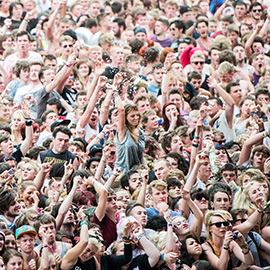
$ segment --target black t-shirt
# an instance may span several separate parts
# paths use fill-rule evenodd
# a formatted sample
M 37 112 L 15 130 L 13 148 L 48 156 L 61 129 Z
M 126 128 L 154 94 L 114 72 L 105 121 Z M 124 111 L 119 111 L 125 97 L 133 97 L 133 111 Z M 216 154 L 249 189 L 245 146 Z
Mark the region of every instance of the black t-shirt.
M 76 155 L 75 155 L 68 150 L 67 150 L 63 153 L 59 154 L 55 154 L 52 150 L 53 149 L 48 149 L 50 150 L 40 152 L 40 157 L 41 163 L 46 163 L 51 162 L 54 158 L 54 162 L 53 165 L 59 163 L 65 163 L 66 161 L 69 162 L 71 158 L 72 162 L 77 158 Z
M 68 90 L 65 86 L 61 95 L 62 97 L 69 105 L 73 106 L 75 105 L 75 101 L 76 95 L 78 92 L 79 91 L 73 88 L 71 89 L 73 90 Z

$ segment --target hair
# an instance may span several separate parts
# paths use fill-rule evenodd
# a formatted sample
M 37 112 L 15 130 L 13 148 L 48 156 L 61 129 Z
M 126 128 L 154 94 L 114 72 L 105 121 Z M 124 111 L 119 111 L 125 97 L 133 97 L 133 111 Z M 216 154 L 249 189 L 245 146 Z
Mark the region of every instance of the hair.
M 138 106 L 133 104 L 127 104 L 124 106 L 125 114 L 125 122 L 126 126 L 128 129 L 131 135 L 135 142 L 138 142 L 138 137 L 135 133 L 135 130 L 132 128 L 127 120 L 127 115 L 132 112 L 137 111 L 138 111 Z M 139 127 L 141 120 L 141 114 L 139 114 L 139 121 L 138 126 L 134 127 L 136 128 Z
M 15 220 L 15 227 L 18 228 L 24 225 L 30 225 L 29 222 L 29 217 L 31 214 L 35 214 L 38 215 L 38 214 L 37 210 L 36 210 L 32 208 L 27 208 L 29 209 L 26 209 L 21 213 L 20 214 Z
M 159 59 L 159 60 L 163 65 L 165 61 L 168 54 L 170 53 L 174 53 L 174 50 L 172 49 L 173 48 L 168 47 L 164 48 L 161 52 Z
M 208 240 L 212 240 L 212 236 L 210 231 L 210 227 L 212 219 L 213 216 L 217 216 L 220 217 L 226 221 L 226 219 L 227 221 L 229 216 L 231 221 L 232 219 L 231 214 L 229 212 L 222 210 L 210 210 L 206 213 L 205 218 L 205 225 L 207 229 L 206 231 L 207 239 Z
M 192 265 L 196 266 L 196 270 L 215 270 L 215 268 L 209 261 L 205 260 L 198 260 L 196 261 L 195 261 Z
M 160 180 L 155 180 L 151 182 L 149 186 L 148 192 L 152 195 L 153 189 L 154 188 L 158 190 L 162 190 L 166 189 L 167 191 L 167 185 L 164 181 Z
M 239 82 L 229 82 L 226 86 L 225 91 L 226 89 L 226 92 L 230 94 L 231 92 L 231 88 L 235 86 L 240 86 Z
M 189 82 L 193 79 L 202 79 L 202 78 L 201 74 L 197 71 L 193 71 L 189 73 L 188 74 L 188 78 L 187 78 Z
M 227 62 L 228 62 L 234 66 L 236 66 L 237 65 L 236 60 L 236 58 L 234 54 L 231 50 L 227 49 L 226 49 L 222 51 L 221 52 L 219 56 L 219 64 L 221 64 L 221 63 L 226 61 Z
M 69 136 L 70 139 L 72 137 L 72 133 L 71 133 L 70 129 L 65 126 L 59 126 L 55 128 L 53 132 L 53 137 L 55 138 L 58 132 L 61 132 Z
M 226 61 L 222 62 L 221 64 L 219 64 L 218 68 L 218 72 L 222 74 L 226 73 L 230 73 L 230 74 L 235 72 L 234 65 L 233 65 L 230 63 Z
M 146 49 L 145 52 L 145 59 L 147 64 L 150 63 L 154 63 L 159 56 L 159 51 L 157 47 L 150 47 Z
M 216 193 L 221 192 L 221 193 L 225 193 L 228 197 L 229 201 L 231 201 L 231 199 L 230 195 L 225 189 L 221 188 L 217 188 L 213 189 L 211 192 L 207 193 L 209 194 L 209 199 L 208 201 L 209 205 L 209 209 L 212 209 L 211 202 L 214 202 L 214 200 Z
M 126 189 L 126 187 L 129 187 L 129 180 L 130 176 L 136 173 L 138 173 L 138 171 L 134 169 L 131 169 L 124 174 L 122 176 L 120 180 L 121 183 L 121 187 L 124 189 Z
M 146 225 L 145 228 L 155 230 L 155 231 L 162 230 L 167 227 L 167 223 L 164 217 L 163 216 L 155 215 L 153 216 L 148 220 Z
M 16 195 L 14 191 L 12 190 L 6 190 L 0 193 L 0 213 L 3 214 L 5 213 L 16 199 Z M 1 163 L 0 165 L 1 167 Z M 1 174 L 1 170 L 0 172 Z M 10 166 L 9 167 L 10 169 Z
M 35 227 L 36 232 L 39 232 L 40 226 L 46 224 L 53 223 L 55 228 L 56 228 L 56 223 L 55 219 L 52 215 L 48 214 L 45 213 L 45 214 L 39 216 L 37 220 L 36 220 L 34 224 L 34 229 Z
M 170 157 L 177 160 L 178 168 L 184 175 L 187 175 L 189 167 L 189 166 L 185 159 L 180 154 L 176 152 L 168 152 L 167 155 L 167 157 Z M 184 176 L 183 177 L 184 179 Z
M 166 102 L 168 103 L 164 104 L 162 111 L 163 118 L 163 122 L 162 124 L 165 131 L 169 131 L 168 130 L 170 126 L 170 123 L 168 118 L 166 114 L 166 108 L 171 105 L 174 105 L 176 108 L 178 112 L 177 121 L 176 126 L 178 127 L 184 125 L 184 123 L 183 119 L 182 119 L 180 114 L 180 110 L 175 103 L 171 102 Z
M 207 98 L 206 98 L 202 96 L 194 96 L 191 100 L 190 102 L 190 106 L 192 110 L 192 111 L 197 110 L 199 110 L 201 105 L 205 103 L 209 103 L 208 102 Z
M 6 251 L 5 252 L 2 257 L 3 259 L 3 261 L 5 265 L 6 267 L 8 263 L 11 258 L 16 257 L 20 257 L 22 260 L 23 262 L 23 257 L 21 253 L 14 249 L 9 249 Z
M 17 77 L 19 78 L 20 76 L 20 74 L 22 70 L 25 71 L 30 71 L 30 66 L 28 61 L 18 61 L 15 65 L 13 69 L 13 72 L 16 76 Z

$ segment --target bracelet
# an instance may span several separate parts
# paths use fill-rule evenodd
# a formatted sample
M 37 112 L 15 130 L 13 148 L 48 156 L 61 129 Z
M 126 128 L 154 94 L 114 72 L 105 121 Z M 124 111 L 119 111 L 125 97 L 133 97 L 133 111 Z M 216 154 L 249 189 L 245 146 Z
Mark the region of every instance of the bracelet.
M 72 63 L 68 65 L 66 62 L 65 65 L 66 67 L 70 67 L 74 64 Z
M 49 249 L 49 245 L 47 244 L 43 244 L 42 247 L 44 248 L 48 247 Z
M 257 211 L 261 214 L 263 211 L 257 208 Z
M 28 119 L 30 120 L 25 120 L 25 125 L 28 126 L 32 126 L 33 121 L 31 120 L 33 119 Z
M 87 225 L 88 227 L 88 223 L 86 221 L 82 221 L 80 224 L 80 226 Z
M 229 250 L 229 249 L 228 245 L 227 248 L 224 244 L 223 246 L 223 249 L 228 250 Z
M 196 148 L 200 145 L 193 143 L 192 142 L 192 146 Z
M 122 239 L 125 240 L 130 240 L 131 238 L 130 237 L 122 236 Z
M 244 253 L 242 249 L 242 251 L 243 255 L 247 255 L 248 254 L 250 250 L 249 249 L 245 252 Z
M 168 225 L 167 223 L 168 227 L 172 227 L 173 226 L 170 222 Z
M 194 135 L 194 139 L 200 139 L 200 137 L 196 135 Z
M 264 131 L 261 133 L 264 138 L 267 137 L 269 137 L 269 133 L 266 131 Z
M 163 253 L 160 258 L 162 259 L 160 260 L 166 261 L 164 259 L 165 253 Z

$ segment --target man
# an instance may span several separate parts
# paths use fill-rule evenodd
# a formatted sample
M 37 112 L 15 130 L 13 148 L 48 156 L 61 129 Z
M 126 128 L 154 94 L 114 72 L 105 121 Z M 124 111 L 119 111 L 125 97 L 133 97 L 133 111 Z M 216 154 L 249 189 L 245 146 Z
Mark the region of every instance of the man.
M 24 60 L 30 62 L 42 62 L 42 59 L 39 53 L 33 52 L 29 50 L 30 42 L 30 36 L 28 32 L 26 31 L 21 31 L 16 34 L 15 40 L 16 50 L 17 52 L 10 55 L 5 59 L 4 63 L 4 67 L 11 79 L 12 77 L 13 68 L 18 61 L 20 61 Z
M 244 21 L 247 11 L 247 7 L 246 3 L 245 3 L 242 1 L 237 1 L 236 3 L 235 1 L 234 8 L 234 12 L 235 10 L 234 17 L 235 21 L 234 19 L 235 26 L 236 25 L 239 27 L 242 22 Z
M 209 54 L 211 62 L 210 66 L 213 68 L 213 71 L 217 70 L 219 63 L 219 56 L 221 52 L 220 48 L 216 46 L 212 46 L 209 52 Z
M 164 158 L 159 158 L 159 159 L 155 161 L 154 168 L 155 174 L 158 180 L 164 181 L 165 182 L 168 174 L 172 169 L 172 168 L 169 161 Z
M 35 237 L 37 233 L 33 227 L 29 225 L 24 225 L 16 229 L 16 235 L 15 233 L 17 246 L 18 246 L 23 257 L 24 265 L 25 269 L 28 270 L 33 269 L 35 265 L 36 267 L 37 258 L 39 257 L 37 253 L 34 251 L 35 241 Z
M 48 66 L 49 67 L 56 73 L 57 69 L 57 59 L 54 55 L 50 54 L 49 54 L 45 56 L 44 61 L 44 66 Z
M 197 32 L 198 33 L 200 37 L 196 40 L 198 44 L 198 48 L 199 46 L 202 50 L 203 48 L 204 53 L 207 53 L 207 56 L 213 42 L 212 37 L 211 39 L 208 35 L 208 21 L 204 20 L 200 20 L 196 22 L 196 26 Z
M 147 220 L 149 220 L 152 216 L 157 215 L 164 215 L 164 212 L 168 209 L 167 200 L 168 195 L 167 192 L 167 185 L 164 181 L 156 180 L 150 183 L 149 189 L 149 193 L 154 205 L 153 207 L 147 208 L 146 207 L 147 216 Z M 170 210 L 172 217 L 174 217 L 180 215 L 180 214 L 181 213 Z
M 255 26 L 260 22 L 262 21 L 263 6 L 258 2 L 255 2 L 251 4 L 250 7 L 249 11 L 252 17 L 252 25 Z
M 141 176 L 138 172 L 137 170 L 133 169 L 130 170 L 124 173 L 124 175 L 120 178 L 122 188 L 128 190 L 131 196 L 138 188 L 140 188 L 142 185 L 142 181 L 143 181 Z
M 231 41 L 232 47 L 238 44 L 239 42 L 239 27 L 235 25 L 229 25 L 228 27 L 227 25 L 226 32 L 226 37 Z
M 60 37 L 59 44 L 61 50 L 61 54 L 57 59 L 57 66 L 58 68 L 66 63 L 68 59 L 69 55 L 73 53 L 73 40 L 70 36 L 64 35 Z
M 98 45 L 98 41 L 101 34 L 104 34 L 110 32 L 112 24 L 111 22 L 111 18 L 109 13 L 99 13 L 97 17 L 97 22 L 100 30 L 92 36 L 91 43 L 90 45 Z
M 234 111 L 234 115 L 236 115 L 240 113 L 240 102 L 242 98 L 242 90 L 240 86 L 239 82 L 229 82 L 226 87 L 226 92 L 229 93 L 234 101 L 235 107 Z
M 143 69 L 142 74 L 142 75 L 146 76 L 151 72 L 152 72 L 153 65 L 158 62 L 159 62 L 159 52 L 158 48 L 154 47 L 150 47 L 145 50 L 145 55 L 146 67 Z
M 163 75 L 165 72 L 164 67 L 162 63 L 158 62 L 153 65 L 152 68 L 153 81 L 149 83 L 147 89 L 150 93 L 156 97 L 161 93 L 161 84 Z
M 158 122 L 158 118 L 155 111 L 151 109 L 147 110 L 145 110 L 142 114 L 142 122 L 144 129 L 144 133 L 145 135 L 149 135 L 156 131 L 157 130 L 159 126 Z
M 185 35 L 184 33 L 185 33 L 186 28 L 184 22 L 180 20 L 175 20 L 170 23 L 169 30 L 169 36 L 172 40 L 170 47 L 176 52 L 178 51 L 179 39 L 183 39 Z
M 178 7 L 176 2 L 173 0 L 169 0 L 165 2 L 165 5 L 164 9 L 166 18 L 169 20 L 173 19 L 177 17 L 177 11 Z
M 253 79 L 253 84 L 256 88 L 257 86 L 260 78 L 262 74 L 263 67 L 265 66 L 264 55 L 262 53 L 256 52 L 250 57 L 249 62 L 249 64 L 254 68 Z
M 30 84 L 22 87 L 18 89 L 15 95 L 14 100 L 16 106 L 20 106 L 20 105 L 23 100 L 27 100 L 30 108 L 30 114 L 31 118 L 36 119 L 37 117 L 37 110 L 36 106 L 38 93 L 38 90 L 42 88 L 42 85 L 38 76 L 40 69 L 44 65 L 38 62 L 32 62 L 30 65 Z
M 121 17 L 117 17 L 113 19 L 112 24 L 112 30 L 115 37 L 114 44 L 115 45 L 125 45 L 122 43 L 124 43 L 122 38 L 122 34 L 123 34 L 126 28 L 125 20 Z
M 229 186 L 232 181 L 235 183 L 237 182 L 237 167 L 232 163 L 226 163 L 221 169 L 221 174 L 225 183 L 229 184 Z
M 20 205 L 17 201 L 16 199 L 17 195 L 16 194 L 13 190 L 9 189 L 2 192 L 1 191 L 0 198 L 0 220 L 4 221 L 7 225 L 9 229 L 13 229 L 15 225 L 15 218 L 20 214 L 22 210 Z M 0 175 L 0 179 L 4 177 L 4 178 L 8 177 L 8 172 L 7 169 L 4 173 L 7 175 L 3 175 L 3 171 Z
M 140 57 L 139 55 L 131 54 L 132 55 L 127 55 L 125 59 L 125 65 L 128 69 L 132 71 L 137 75 L 140 73 L 141 67 L 140 61 Z
M 88 2 L 88 13 L 90 17 L 96 19 L 97 17 L 100 13 L 100 1 L 96 0 L 92 0 Z
M 153 40 L 155 42 L 160 44 L 162 48 L 170 47 L 169 46 L 172 40 L 171 38 L 168 38 L 166 34 L 169 27 L 169 22 L 168 20 L 163 18 L 160 18 L 156 21 L 154 31 L 155 29 L 155 36 L 154 36 L 150 39 Z
M 150 99 L 148 95 L 146 94 L 142 94 L 137 96 L 136 96 L 134 104 L 135 103 L 138 107 L 138 111 L 142 113 L 143 111 L 151 109 L 150 108 Z
M 69 111 L 70 107 L 65 100 L 61 97 L 57 91 L 60 91 L 72 70 L 73 65 L 75 61 L 76 55 L 76 53 L 72 53 L 69 57 L 66 63 L 59 72 L 55 75 L 54 71 L 50 68 L 48 67 L 44 67 L 40 69 L 39 74 L 39 79 L 43 85 L 43 88 L 38 92 L 37 103 L 37 118 L 40 118 L 42 114 L 46 109 L 46 102 L 49 98 L 54 97 L 55 97 L 61 100 L 62 106 Z
M 235 56 L 237 63 L 237 69 L 240 70 L 245 71 L 243 72 L 247 73 L 252 70 L 253 70 L 252 66 L 246 63 L 246 58 L 245 49 L 243 45 L 241 44 L 235 44 L 237 45 L 233 46 L 233 52 Z
M 67 127 L 63 126 L 59 126 L 54 129 L 53 134 L 53 147 L 46 151 L 40 152 L 40 154 L 39 159 L 41 163 L 46 163 L 50 162 L 54 160 L 53 164 L 69 162 L 71 159 L 75 171 L 78 168 L 79 162 L 77 157 L 68 150 L 67 150 L 70 138 L 71 138 L 72 134 L 70 130 Z
M 180 154 L 184 153 L 183 152 L 183 144 L 176 132 L 177 131 L 171 130 L 173 131 L 168 131 L 165 133 L 163 135 L 161 139 L 161 144 L 162 148 L 167 155 L 170 152 L 176 152 Z
M 39 240 L 41 240 L 41 244 L 34 249 L 39 255 L 41 250 L 42 246 L 47 245 L 49 245 L 48 252 L 53 255 L 53 253 L 59 254 L 58 255 L 62 258 L 64 257 L 66 253 L 71 247 L 69 244 L 62 242 L 58 241 L 57 242 L 55 238 L 56 236 L 56 222 L 54 218 L 54 217 L 49 214 L 42 214 L 44 215 L 40 216 L 34 224 L 34 229 L 35 227 L 36 232 L 38 232 Z

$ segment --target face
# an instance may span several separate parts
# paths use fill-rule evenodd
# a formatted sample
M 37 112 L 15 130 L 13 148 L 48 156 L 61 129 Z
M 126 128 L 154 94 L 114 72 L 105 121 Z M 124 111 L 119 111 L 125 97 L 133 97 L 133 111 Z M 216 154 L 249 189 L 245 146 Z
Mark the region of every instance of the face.
M 90 166 L 89 170 L 92 175 L 95 175 L 96 172 L 98 167 L 99 163 L 98 161 L 92 161 Z
M 174 199 L 181 195 L 181 188 L 177 185 L 173 186 L 170 186 L 169 189 L 169 196 L 173 199 Z
M 100 12 L 100 4 L 98 3 L 92 3 L 90 6 L 88 11 L 91 18 L 96 18 L 97 16 Z
M 211 219 L 210 225 L 209 226 L 209 230 L 212 234 L 213 235 L 223 238 L 225 235 L 229 227 L 230 223 L 228 222 L 224 224 L 225 220 L 222 217 L 218 216 L 213 216 Z M 219 228 L 219 224 L 221 221 L 221 225 Z M 217 224 L 217 225 L 214 224 L 218 223 Z
M 203 23 L 199 23 L 197 26 L 197 31 L 201 38 L 206 39 L 208 36 L 208 27 L 205 22 L 201 22 Z
M 165 12 L 167 19 L 170 19 L 175 17 L 176 15 L 176 13 L 177 7 L 173 5 L 167 5 L 165 8 Z
M 172 105 L 167 106 L 165 110 L 166 117 L 168 118 L 169 122 L 173 121 L 172 120 L 172 114 L 180 115 L 179 114 L 179 113 L 175 105 L 171 104 Z
M 4 41 L 3 40 L 2 47 L 5 49 L 12 47 L 13 43 L 12 39 L 13 38 L 9 37 Z
M 127 67 L 136 73 L 139 73 L 141 69 L 140 61 L 138 60 L 136 61 L 134 61 L 130 63 L 127 63 Z
M 167 200 L 167 193 L 166 189 L 159 189 L 161 190 L 154 188 L 152 188 L 152 192 L 151 197 L 154 204 L 157 204 L 161 202 L 166 202 Z
M 81 261 L 84 262 L 86 262 L 92 258 L 93 258 L 93 257 L 96 253 L 99 250 L 92 244 L 88 244 L 88 245 L 84 251 L 82 252 L 80 256 L 79 256 Z
M 187 239 L 186 240 L 186 245 L 188 254 L 193 255 L 201 255 L 202 253 L 202 248 L 200 244 L 194 239 L 193 238 L 189 238 Z
M 107 200 L 106 207 L 106 211 L 110 212 L 115 213 L 117 212 L 118 208 L 116 201 L 116 195 L 112 194 L 110 195 L 108 195 Z
M 83 63 L 79 66 L 79 71 L 81 75 L 85 78 L 88 76 L 89 72 L 89 68 L 87 64 Z
M 232 45 L 233 46 L 237 44 L 238 42 L 238 37 L 239 37 L 237 33 L 233 31 L 229 33 L 227 33 L 227 38 L 231 41 Z
M 208 209 L 208 200 L 205 196 L 199 195 L 198 195 L 193 199 L 195 200 L 193 200 L 196 205 L 197 205 L 200 210 L 204 212 L 205 211 Z
M 261 6 L 257 5 L 259 6 L 254 6 L 252 10 L 251 9 L 251 14 L 253 18 L 253 19 L 258 20 L 260 20 L 263 10 Z
M 56 113 L 52 112 L 48 114 L 46 118 L 46 120 L 47 121 L 43 122 L 43 125 L 47 128 L 45 129 L 50 130 L 51 124 L 55 122 L 57 119 L 58 121 L 58 115 Z
M 11 249 L 16 249 L 16 243 L 14 235 L 6 235 L 5 248 L 6 250 Z
M 12 120 L 11 125 L 12 123 L 12 130 L 20 130 L 20 129 L 22 125 L 22 120 L 23 122 L 22 116 L 18 113 L 14 113 L 11 120 Z
M 29 163 L 25 163 L 22 168 L 22 177 L 23 181 L 33 181 L 36 175 L 36 173 L 33 165 Z
M 216 22 L 212 21 L 209 21 L 209 25 L 208 29 L 209 27 L 209 32 L 214 33 L 216 33 L 217 29 L 217 25 L 218 26 Z
M 148 109 L 150 109 L 150 104 L 148 99 L 144 100 L 137 101 L 139 102 L 137 103 L 139 111 L 142 112 Z
M 0 144 L 0 148 L 1 152 L 5 153 L 9 155 L 11 155 L 13 151 L 13 145 L 11 139 L 8 139 L 6 140 L 1 143 Z
M 233 52 L 235 56 L 237 61 L 239 62 L 243 62 L 245 60 L 245 56 L 246 57 L 244 48 L 240 46 L 236 46 L 235 48 L 234 46 Z
M 22 197 L 26 206 L 29 207 L 31 207 L 34 203 L 34 198 L 33 198 L 35 193 L 37 190 L 35 186 L 28 186 L 22 194 Z
M 130 125 L 135 128 L 136 127 L 139 125 L 140 118 L 140 114 L 139 111 L 132 111 L 128 113 L 126 117 L 126 119 L 129 124 Z
M 122 48 L 118 48 L 119 47 L 115 48 L 115 49 L 112 55 L 113 61 L 117 62 L 115 63 L 123 64 L 124 62 L 124 52 Z
M 83 14 L 83 6 L 78 4 L 79 5 L 77 5 L 73 8 L 72 13 L 77 17 L 78 17 Z
M 144 124 L 146 128 L 149 127 L 151 127 L 153 129 L 157 129 L 158 127 L 158 117 L 155 115 L 151 115 L 148 117 L 148 121 L 145 123 Z
M 155 174 L 158 179 L 158 180 L 162 180 L 165 181 L 166 176 L 167 176 L 171 169 L 167 164 L 166 161 L 162 160 L 155 162 L 155 166 L 154 168 Z
M 206 178 L 209 178 L 211 175 L 211 168 L 210 163 L 208 159 L 205 159 L 205 161 L 201 166 L 198 172 Z
M 259 169 L 263 168 L 265 162 L 268 157 L 269 156 L 265 153 L 261 152 L 255 152 L 254 156 L 253 157 L 252 163 L 254 168 L 259 168 Z
M 129 45 L 129 42 L 133 39 L 134 39 L 135 36 L 134 31 L 126 31 L 125 34 L 126 40 Z
M 190 82 L 194 87 L 196 91 L 200 91 L 199 90 L 201 86 L 202 80 L 201 79 L 197 79 L 193 78 Z
M 163 68 L 157 68 L 159 69 L 155 69 L 153 73 L 154 80 L 159 84 L 161 84 L 162 79 L 164 72 L 165 72 Z
M 191 65 L 195 71 L 198 71 L 199 73 L 203 73 L 202 72 L 205 62 L 201 57 L 195 57 L 192 61 Z
M 116 196 L 117 204 L 120 202 L 122 202 L 124 204 L 124 208 L 126 208 L 127 205 L 130 201 L 130 197 L 128 191 L 124 190 L 121 190 L 116 192 Z
M 137 206 L 132 209 L 131 214 L 142 226 L 143 227 L 145 227 L 147 222 L 147 216 L 146 211 L 143 207 L 139 206 Z
M 184 42 L 182 42 L 178 45 L 178 49 L 179 57 L 180 57 L 185 48 L 188 46 L 188 43 Z
M 184 217 L 180 216 L 178 217 L 173 219 L 173 226 L 177 235 L 181 236 L 186 235 L 190 232 L 190 228 L 188 222 L 187 224 L 187 220 Z
M 6 270 L 22 270 L 23 268 L 23 262 L 21 257 L 12 256 L 14 257 L 10 258 L 10 259 L 6 265 Z
M 53 59 L 53 60 L 46 59 L 44 63 L 45 66 L 49 66 L 52 70 L 55 75 L 57 68 L 57 64 L 56 60 Z
M 136 173 L 132 174 L 129 178 L 129 188 L 130 188 L 132 192 L 136 190 L 137 188 L 141 187 L 142 183 L 142 179 L 139 173 Z
M 251 110 L 250 112 L 251 107 L 255 106 L 255 102 L 252 100 L 246 100 L 243 104 L 241 108 L 241 114 L 246 115 L 244 116 L 249 117 L 251 112 Z
M 0 249 L 2 252 L 4 245 L 4 238 L 2 234 L 0 236 Z M 1 267 L 1 266 L 0 264 L 0 269 Z M 1 264 L 1 261 L 0 263 Z
M 172 138 L 170 150 L 172 152 L 176 152 L 180 154 L 182 154 L 183 148 L 183 144 L 179 136 L 177 135 L 173 136 Z
M 243 18 L 245 16 L 246 12 L 246 7 L 243 5 L 237 5 L 235 8 L 235 14 L 236 18 Z
M 262 94 L 260 94 L 257 98 L 257 104 L 261 106 L 263 106 L 265 104 L 269 104 L 270 99 L 268 95 Z
M 228 210 L 230 206 L 230 200 L 227 194 L 222 192 L 217 192 L 214 196 L 214 201 L 212 202 L 211 203 L 212 208 L 215 210 L 223 210 L 228 211 Z
M 21 19 L 21 18 L 23 14 L 23 7 L 20 5 L 15 5 L 12 11 L 12 18 L 15 20 Z
M 233 99 L 234 100 L 236 104 L 238 104 L 242 98 L 242 90 L 240 86 L 241 85 L 239 85 L 231 87 L 231 89 L 230 94 Z
M 218 65 L 220 52 L 221 51 L 213 49 L 211 52 L 211 57 L 210 55 L 211 59 L 211 63 L 215 65 L 216 66 Z
M 63 223 L 64 224 L 74 224 L 75 222 L 75 217 L 73 211 L 70 209 L 69 209 L 64 218 Z
M 223 149 L 215 149 L 215 152 L 218 162 L 223 163 L 223 164 L 228 162 L 228 158 L 226 154 L 226 151 Z
M 53 81 L 55 77 L 55 72 L 51 69 L 47 69 L 49 70 L 45 70 L 43 74 L 42 83 L 46 85 L 52 82 Z
M 18 37 L 16 42 L 16 46 L 18 51 L 28 51 L 29 49 L 29 40 L 27 35 L 23 35 L 23 36 Z
M 23 234 L 18 240 L 18 242 L 17 240 L 18 245 L 23 252 L 28 253 L 32 252 L 34 248 L 35 242 L 35 236 L 32 234 Z
M 256 200 L 259 198 L 264 198 L 263 192 L 261 187 L 260 184 L 255 183 L 254 185 L 253 183 L 253 185 L 249 187 L 248 192 L 249 197 L 251 202 L 256 204 Z
M 68 135 L 61 132 L 58 132 L 56 135 L 56 137 L 53 137 L 53 141 L 54 145 L 53 148 L 53 152 L 57 154 L 63 153 L 67 150 L 68 146 L 69 140 L 70 139 Z
M 260 72 L 261 72 L 263 67 L 264 67 L 264 56 L 260 54 L 261 55 L 259 55 L 253 59 L 252 64 L 252 65 L 255 69 L 255 71 Z
M 89 120 L 89 124 L 91 128 L 96 128 L 98 119 L 98 112 L 95 106 L 95 109 L 93 111 Z
M 66 31 L 70 29 L 70 27 L 69 23 L 61 22 L 58 27 L 58 31 L 60 35 L 60 36 Z
M 45 232 L 48 236 L 48 243 L 53 243 L 55 241 L 55 237 L 56 231 L 55 226 L 53 222 L 47 224 L 43 224 L 40 226 L 43 230 L 44 229 Z
M 41 66 L 39 65 L 34 65 L 30 67 L 30 80 L 33 81 L 37 81 L 39 80 L 38 75 L 39 71 L 41 68 Z
M 230 183 L 232 181 L 236 181 L 237 177 L 237 176 L 235 172 L 235 171 L 224 170 L 222 173 L 223 179 L 227 182 L 225 183 Z

